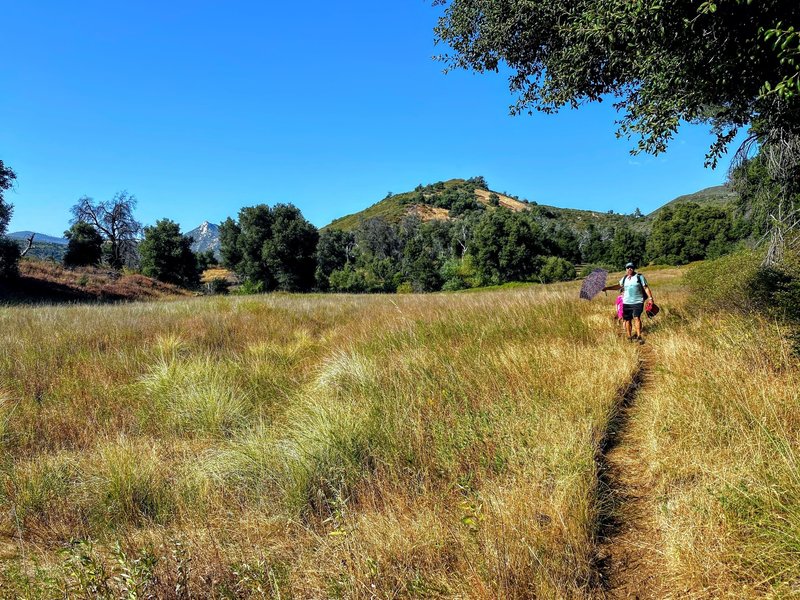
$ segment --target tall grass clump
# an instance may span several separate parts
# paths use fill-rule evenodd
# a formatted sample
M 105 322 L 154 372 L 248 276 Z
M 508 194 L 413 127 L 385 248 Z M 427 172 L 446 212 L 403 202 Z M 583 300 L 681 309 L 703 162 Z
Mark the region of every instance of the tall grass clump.
M 149 402 L 143 414 L 145 428 L 151 423 L 169 428 L 184 434 L 201 434 L 225 436 L 245 424 L 252 411 L 252 402 L 249 396 L 236 382 L 233 369 L 223 361 L 211 361 L 207 359 L 160 361 L 142 380 L 142 389 Z
M 165 524 L 175 512 L 175 489 L 166 465 L 159 455 L 158 448 L 143 440 L 137 442 L 121 437 L 104 443 L 81 465 L 82 489 L 84 506 L 90 520 L 98 527 L 136 526 L 148 523 Z
M 28 460 L 19 461 L 2 468 L 2 488 L 0 488 L 0 498 L 5 509 L 3 516 L 4 527 L 38 540 L 44 540 L 55 535 L 64 526 L 75 526 L 75 515 L 69 516 L 69 497 L 74 489 L 78 474 L 76 461 L 67 456 L 40 455 Z

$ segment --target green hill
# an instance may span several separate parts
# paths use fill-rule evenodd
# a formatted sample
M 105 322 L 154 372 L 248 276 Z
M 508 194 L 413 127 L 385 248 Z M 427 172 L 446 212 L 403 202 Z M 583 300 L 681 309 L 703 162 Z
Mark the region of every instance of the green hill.
M 738 197 L 737 193 L 727 185 L 720 185 L 703 189 L 695 193 L 679 196 L 646 216 L 648 219 L 652 219 L 662 210 L 667 207 L 673 207 L 679 204 L 683 204 L 691 202 L 699 204 L 706 204 L 720 206 L 727 206 L 733 204 Z
M 453 179 L 424 186 L 420 185 L 413 191 L 390 195 L 361 211 L 334 220 L 322 229 L 353 230 L 362 222 L 375 218 L 381 218 L 396 224 L 407 216 L 416 215 L 424 221 L 435 219 L 443 220 L 457 218 L 470 200 L 488 210 L 494 210 L 497 205 L 516 211 L 530 210 L 536 212 L 543 223 L 553 225 L 565 225 L 577 233 L 585 232 L 591 224 L 600 229 L 612 229 L 625 225 L 640 233 L 649 233 L 653 220 L 663 208 L 690 202 L 723 206 L 732 204 L 737 197 L 737 193 L 725 185 L 709 187 L 694 193 L 680 196 L 645 216 L 638 217 L 612 212 L 603 212 L 557 207 L 521 200 L 517 197 L 490 190 L 481 176 L 467 180 Z M 494 204 L 492 196 L 496 196 Z
M 452 195 L 468 196 L 472 194 L 474 200 L 478 202 L 478 195 L 472 192 L 480 187 L 471 180 L 453 179 L 444 182 L 440 182 L 426 186 L 418 186 L 414 191 L 397 194 L 391 194 L 378 202 L 359 212 L 344 216 L 333 221 L 323 229 L 353 230 L 362 222 L 374 218 L 381 218 L 394 223 L 401 221 L 405 217 L 416 213 L 424 220 L 451 218 L 449 209 L 442 207 L 446 203 L 446 199 Z
M 390 195 L 361 211 L 334 220 L 323 229 L 353 230 L 362 222 L 374 218 L 381 218 L 393 223 L 399 222 L 406 216 L 417 215 L 423 220 L 456 218 L 473 203 L 475 208 L 483 207 L 488 210 L 504 207 L 516 211 L 530 210 L 538 214 L 543 221 L 557 221 L 568 225 L 577 231 L 584 231 L 591 224 L 601 228 L 614 227 L 625 224 L 637 229 L 646 228 L 646 219 L 611 212 L 607 213 L 542 205 L 488 189 L 481 176 L 467 180 L 455 179 L 418 187 L 413 191 Z

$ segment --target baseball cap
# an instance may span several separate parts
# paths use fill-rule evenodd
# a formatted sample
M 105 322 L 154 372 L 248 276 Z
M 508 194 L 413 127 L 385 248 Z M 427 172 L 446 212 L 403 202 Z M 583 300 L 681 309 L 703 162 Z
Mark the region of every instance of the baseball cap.
M 628 268 L 635 268 L 635 264 L 631 262 L 628 262 L 625 266 L 626 270 Z

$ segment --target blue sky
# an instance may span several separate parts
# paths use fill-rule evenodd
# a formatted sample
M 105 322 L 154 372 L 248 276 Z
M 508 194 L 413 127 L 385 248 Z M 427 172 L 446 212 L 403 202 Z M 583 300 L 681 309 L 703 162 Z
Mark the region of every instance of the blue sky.
M 666 154 L 656 157 L 628 154 L 633 142 L 615 139 L 615 114 L 609 102 L 555 115 L 509 116 L 510 94 L 503 76 L 459 72 L 443 75 L 443 64 L 431 59 L 444 48 L 434 46 L 432 29 L 439 13 L 427 0 L 368 1 L 244 2 L 185 1 L 120 3 L 77 0 L 73 2 L 4 3 L 0 51 L 4 59 L 0 90 L 0 158 L 18 173 L 17 188 L 6 196 L 16 207 L 9 231 L 32 230 L 59 236 L 68 226 L 70 207 L 84 194 L 98 200 L 125 189 L 138 199 L 137 217 L 146 224 L 170 217 L 187 232 L 205 220 L 219 222 L 248 205 L 291 201 L 317 226 L 369 206 L 386 195 L 441 180 L 484 175 L 492 189 L 556 206 L 628 213 L 638 207 L 646 214 L 678 195 L 724 182 L 727 160 L 715 172 L 702 166 L 710 138 L 705 127 L 684 127 Z

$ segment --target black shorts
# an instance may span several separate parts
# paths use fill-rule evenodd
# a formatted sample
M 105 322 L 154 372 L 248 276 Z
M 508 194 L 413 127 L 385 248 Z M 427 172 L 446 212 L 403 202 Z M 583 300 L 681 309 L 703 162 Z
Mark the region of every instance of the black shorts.
M 640 318 L 643 311 L 644 303 L 639 303 L 635 304 L 623 304 L 623 321 L 630 321 L 634 318 Z

